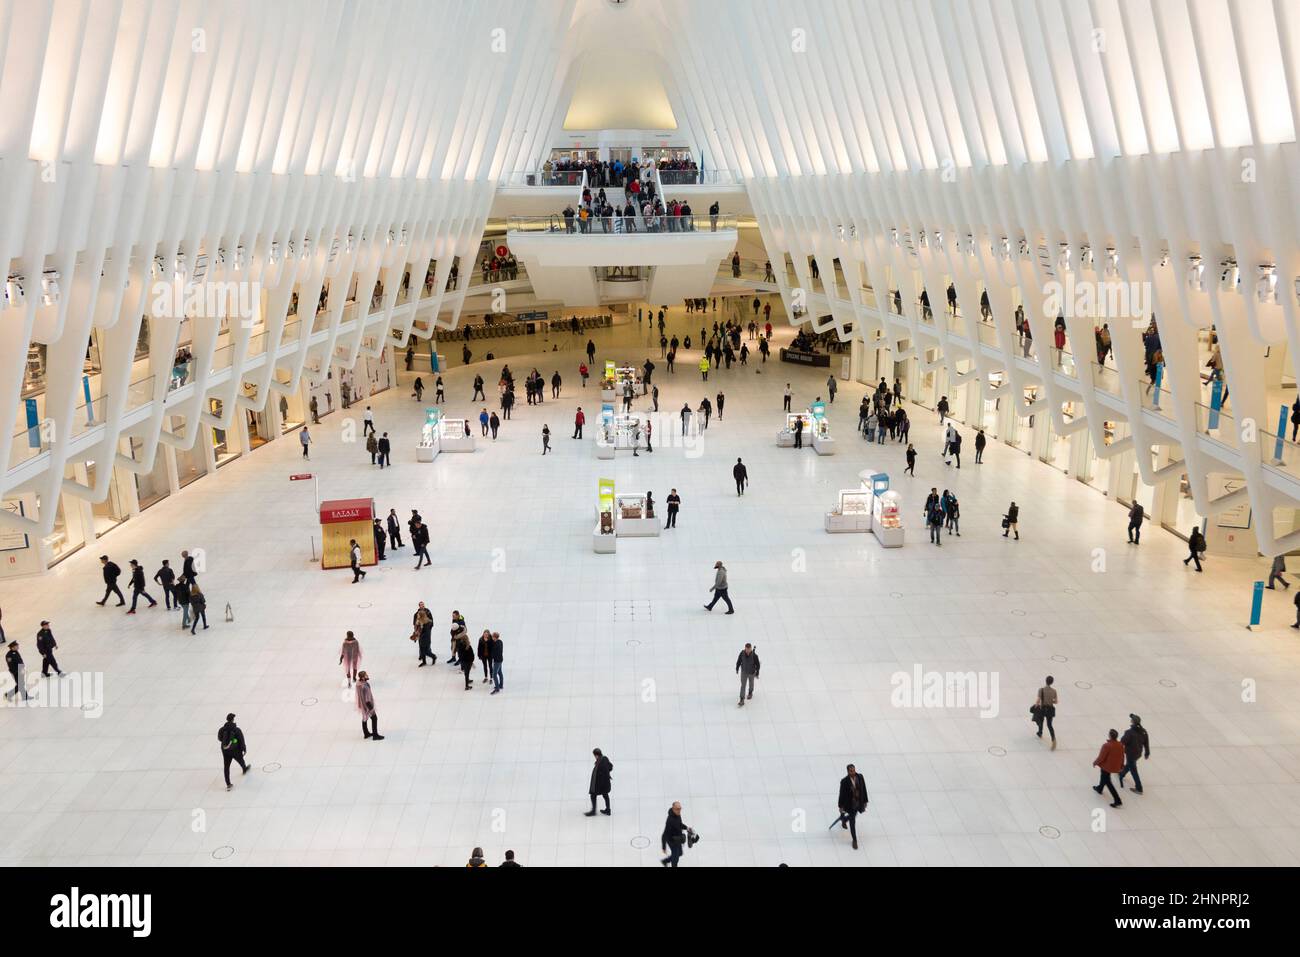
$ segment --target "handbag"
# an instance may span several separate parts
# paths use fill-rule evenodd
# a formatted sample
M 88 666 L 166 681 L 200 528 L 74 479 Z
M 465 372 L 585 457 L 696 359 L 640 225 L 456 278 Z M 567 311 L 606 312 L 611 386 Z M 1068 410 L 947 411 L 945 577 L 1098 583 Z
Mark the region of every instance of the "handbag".
M 1010 523 L 1008 518 L 1004 517 L 1001 522 L 1001 526 L 1005 529 L 1009 528 Z

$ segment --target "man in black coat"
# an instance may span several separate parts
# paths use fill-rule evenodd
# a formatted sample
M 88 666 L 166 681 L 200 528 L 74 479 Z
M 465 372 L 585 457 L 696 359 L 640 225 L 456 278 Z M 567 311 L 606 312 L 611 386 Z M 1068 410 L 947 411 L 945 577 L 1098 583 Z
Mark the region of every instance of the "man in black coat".
M 183 564 L 181 577 L 192 585 L 196 580 L 196 572 L 194 559 L 187 550 L 182 550 Z
M 146 582 L 143 567 L 135 560 L 130 560 L 131 572 L 130 584 L 132 589 L 133 595 L 131 606 L 126 614 L 135 614 L 139 597 L 144 596 L 149 602 L 149 608 L 156 607 L 157 603 L 146 591 Z
M 232 762 L 238 763 L 245 775 L 250 769 L 244 759 L 246 748 L 246 742 L 243 732 L 235 723 L 235 713 L 229 713 L 226 717 L 226 723 L 218 730 L 218 739 L 221 745 L 221 750 L 223 758 L 225 783 L 228 791 L 232 789 L 229 771 Z
M 592 751 L 595 761 L 589 784 L 589 793 L 591 800 L 591 809 L 584 815 L 589 817 L 597 815 L 597 795 L 603 797 L 605 807 L 600 813 L 607 815 L 612 815 L 609 796 L 611 789 L 612 762 L 602 754 L 601 749 L 597 748 Z
M 411 533 L 412 543 L 417 559 L 416 571 L 423 566 L 432 564 L 427 548 L 430 541 L 428 529 L 418 518 L 411 526 Z
M 4 694 L 6 698 L 13 697 L 21 693 L 23 700 L 28 700 L 29 696 L 25 683 L 25 665 L 16 640 L 9 643 L 5 658 L 6 667 L 14 681 L 14 688 Z
M 846 776 L 840 781 L 838 800 L 838 806 L 841 813 L 836 823 L 851 831 L 853 849 L 858 849 L 858 842 L 856 834 L 856 816 L 867 811 L 868 797 L 863 776 L 857 772 L 854 765 L 848 764 Z
M 733 476 L 736 482 L 737 494 L 739 496 L 744 494 L 745 485 L 747 484 L 747 468 L 738 456 L 736 465 L 733 468 Z
M 383 432 L 377 444 L 379 456 L 379 463 L 380 467 L 391 466 L 391 444 L 387 432 Z
M 62 675 L 54 655 L 57 644 L 50 628 L 49 620 L 42 620 L 36 639 L 36 648 L 42 659 L 42 677 L 48 677 L 51 668 L 58 675 Z
M 119 607 L 125 605 L 125 598 L 117 584 L 117 580 L 120 576 L 121 570 L 117 564 L 109 560 L 108 555 L 102 555 L 100 559 L 103 570 L 103 577 L 106 587 L 104 598 L 96 603 L 101 606 L 105 605 L 110 594 L 117 594 Z
M 395 513 L 395 509 L 391 509 L 387 519 L 387 528 L 389 539 L 389 547 L 394 550 L 404 546 L 400 533 L 400 522 Z
M 386 546 L 386 537 L 385 532 L 378 518 L 372 519 L 372 532 L 375 543 L 376 553 L 376 557 L 378 561 L 386 560 L 385 550 Z

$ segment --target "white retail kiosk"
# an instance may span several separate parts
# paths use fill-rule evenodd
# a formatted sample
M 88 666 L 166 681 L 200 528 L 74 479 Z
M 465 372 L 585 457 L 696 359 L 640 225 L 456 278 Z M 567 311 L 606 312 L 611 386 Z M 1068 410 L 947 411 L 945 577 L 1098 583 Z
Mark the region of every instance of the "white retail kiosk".
M 474 452 L 476 447 L 475 438 L 471 430 L 468 419 L 445 418 L 440 420 L 439 427 L 439 446 L 441 452 Z

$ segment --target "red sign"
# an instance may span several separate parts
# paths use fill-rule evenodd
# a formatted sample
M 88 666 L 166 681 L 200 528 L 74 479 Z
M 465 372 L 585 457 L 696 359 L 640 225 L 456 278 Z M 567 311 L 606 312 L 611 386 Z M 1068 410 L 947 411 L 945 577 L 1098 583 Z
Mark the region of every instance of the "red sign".
M 302 473 L 300 474 L 294 474 L 290 476 L 290 481 L 296 481 L 312 479 L 314 478 L 314 473 Z
M 322 502 L 320 508 L 320 521 L 322 525 L 335 523 L 361 521 L 371 521 L 373 517 L 373 499 L 334 500 Z
M 496 249 L 496 255 L 499 257 L 505 257 L 508 253 L 508 248 L 504 245 L 499 245 Z

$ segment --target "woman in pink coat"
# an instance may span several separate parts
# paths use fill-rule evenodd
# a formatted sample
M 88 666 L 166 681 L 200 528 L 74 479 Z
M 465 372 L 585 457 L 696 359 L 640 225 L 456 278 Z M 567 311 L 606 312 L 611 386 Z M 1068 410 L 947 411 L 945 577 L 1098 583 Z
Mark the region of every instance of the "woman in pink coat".
M 362 658 L 362 652 L 359 644 L 352 631 L 348 631 L 341 648 L 339 663 L 343 665 L 348 683 L 348 687 L 352 687 L 352 683 L 356 680 L 359 664 Z
M 361 671 L 357 676 L 355 687 L 357 709 L 362 714 L 362 726 L 364 738 L 376 741 L 385 739 L 379 733 L 377 725 L 377 714 L 367 671 Z M 368 719 L 370 723 L 370 729 L 366 724 Z

